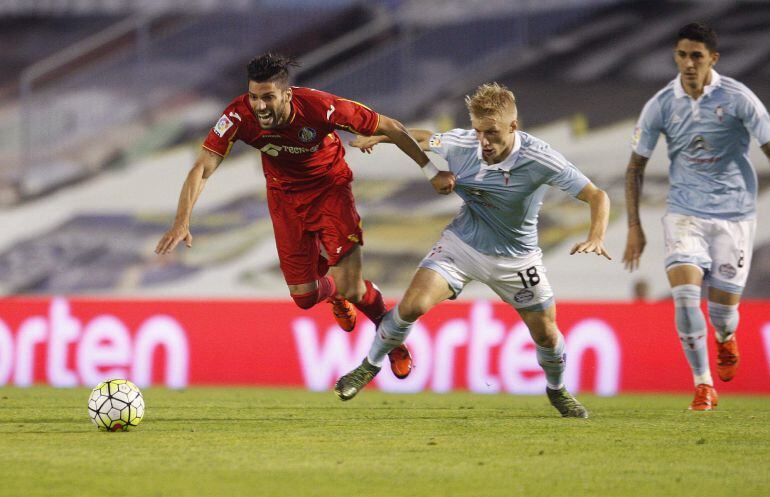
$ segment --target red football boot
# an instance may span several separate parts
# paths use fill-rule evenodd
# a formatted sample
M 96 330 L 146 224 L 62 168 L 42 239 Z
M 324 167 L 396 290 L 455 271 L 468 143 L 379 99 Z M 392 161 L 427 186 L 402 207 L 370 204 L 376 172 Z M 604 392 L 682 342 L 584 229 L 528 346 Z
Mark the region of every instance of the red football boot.
M 694 399 L 689 407 L 689 410 L 700 411 L 710 411 L 716 409 L 718 402 L 718 396 L 716 391 L 713 386 L 705 384 L 699 384 L 696 388 Z
M 717 373 L 720 379 L 726 382 L 732 380 L 735 375 L 740 359 L 740 355 L 738 349 L 736 339 L 734 335 L 731 339 L 723 343 L 716 341 L 717 351 Z
M 399 379 L 404 379 L 409 375 L 412 369 L 412 359 L 409 351 L 405 344 L 401 344 L 389 352 L 388 355 L 392 372 Z
M 340 295 L 336 295 L 329 298 L 328 301 L 332 306 L 332 310 L 336 321 L 341 328 L 346 332 L 350 332 L 355 328 L 356 320 L 356 311 L 352 304 L 345 299 Z

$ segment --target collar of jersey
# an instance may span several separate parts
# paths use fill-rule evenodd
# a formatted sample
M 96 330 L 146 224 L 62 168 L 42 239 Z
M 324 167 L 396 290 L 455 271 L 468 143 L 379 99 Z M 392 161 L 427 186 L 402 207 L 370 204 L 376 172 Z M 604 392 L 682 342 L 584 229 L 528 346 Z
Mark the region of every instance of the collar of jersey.
M 703 94 L 701 97 L 709 95 L 713 91 L 717 88 L 721 86 L 721 76 L 713 69 L 711 69 L 711 83 L 705 86 L 703 90 Z M 689 97 L 689 96 L 684 89 L 681 82 L 681 75 L 677 75 L 674 81 L 674 93 L 677 98 Z
M 483 159 L 481 143 L 479 145 L 477 151 L 477 156 L 480 161 L 480 166 L 481 170 L 494 171 L 501 170 L 499 171 L 510 172 L 518 159 L 519 151 L 521 147 L 521 137 L 519 132 L 515 130 L 515 140 L 513 148 L 507 157 L 501 162 L 494 164 L 487 164 Z

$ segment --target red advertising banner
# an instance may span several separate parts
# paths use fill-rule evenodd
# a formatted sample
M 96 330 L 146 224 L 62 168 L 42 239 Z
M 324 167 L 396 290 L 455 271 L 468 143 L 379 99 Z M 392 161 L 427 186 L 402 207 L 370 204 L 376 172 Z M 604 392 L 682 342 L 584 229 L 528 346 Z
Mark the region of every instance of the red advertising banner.
M 92 386 L 107 377 L 128 377 L 141 386 L 156 384 L 178 388 L 193 385 L 301 386 L 312 390 L 330 390 L 337 378 L 361 362 L 370 345 L 375 327 L 362 316 L 355 331 L 347 334 L 337 327 L 326 304 L 304 312 L 288 301 L 140 301 L 77 299 L 11 299 L 0 301 L 0 385 L 26 386 L 39 382 L 61 387 Z M 528 331 L 514 310 L 501 302 L 444 302 L 416 324 L 407 342 L 414 356 L 414 370 L 406 380 L 397 380 L 385 367 L 374 381 L 379 389 L 395 392 L 469 390 L 482 393 L 508 392 L 542 394 L 545 383 Z M 674 326 L 672 302 L 637 304 L 565 303 L 558 303 L 558 324 L 566 340 L 567 363 L 566 382 L 569 390 L 611 395 L 622 392 L 691 392 L 693 383 Z M 770 302 L 746 302 L 741 305 L 741 322 L 738 333 L 742 363 L 734 381 L 718 385 L 720 392 L 770 393 Z M 713 368 L 714 346 L 709 342 Z

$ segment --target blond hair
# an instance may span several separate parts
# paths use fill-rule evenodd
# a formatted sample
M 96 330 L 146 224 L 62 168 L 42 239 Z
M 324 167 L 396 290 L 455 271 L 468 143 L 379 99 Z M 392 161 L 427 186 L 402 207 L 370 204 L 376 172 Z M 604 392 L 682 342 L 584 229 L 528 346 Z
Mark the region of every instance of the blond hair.
M 505 86 L 495 82 L 484 84 L 478 87 L 473 95 L 465 97 L 466 106 L 471 115 L 477 117 L 487 117 L 498 118 L 502 117 L 509 111 L 513 113 L 513 119 L 517 118 L 516 100 L 514 94 Z

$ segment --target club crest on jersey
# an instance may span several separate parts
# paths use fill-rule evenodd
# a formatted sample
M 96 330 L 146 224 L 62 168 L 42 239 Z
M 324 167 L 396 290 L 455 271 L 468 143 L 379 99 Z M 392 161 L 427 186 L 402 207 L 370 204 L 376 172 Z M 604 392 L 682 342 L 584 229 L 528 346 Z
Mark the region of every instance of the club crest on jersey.
M 299 140 L 304 143 L 307 143 L 312 141 L 316 138 L 317 134 L 316 130 L 312 128 L 308 127 L 304 127 L 299 130 L 298 135 Z
M 222 115 L 214 127 L 213 130 L 219 137 L 223 137 L 226 132 L 232 127 L 233 123 L 226 115 Z
M 721 275 L 729 279 L 735 278 L 737 271 L 735 267 L 728 263 L 719 266 L 718 270 Z
M 528 289 L 522 289 L 515 294 L 514 297 L 515 302 L 520 303 L 525 303 L 529 302 L 533 300 L 535 296 L 533 292 Z
M 724 118 L 724 110 L 722 106 L 718 105 L 715 109 L 715 113 L 720 123 L 723 122 Z

